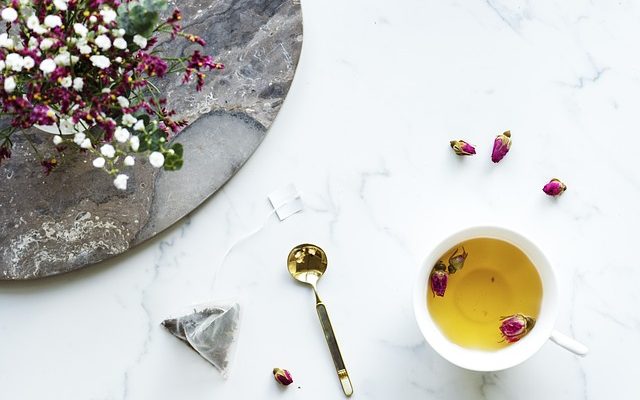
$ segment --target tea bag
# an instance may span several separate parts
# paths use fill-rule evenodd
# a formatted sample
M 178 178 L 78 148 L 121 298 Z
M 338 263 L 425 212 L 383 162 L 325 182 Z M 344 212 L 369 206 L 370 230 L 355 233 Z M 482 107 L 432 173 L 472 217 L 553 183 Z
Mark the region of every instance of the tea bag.
M 222 305 L 216 304 L 202 304 L 195 307 L 192 313 L 180 317 L 163 320 L 162 324 L 170 333 L 186 343 L 208 361 L 226 378 L 229 371 L 229 366 L 234 354 L 239 322 L 239 303 Z

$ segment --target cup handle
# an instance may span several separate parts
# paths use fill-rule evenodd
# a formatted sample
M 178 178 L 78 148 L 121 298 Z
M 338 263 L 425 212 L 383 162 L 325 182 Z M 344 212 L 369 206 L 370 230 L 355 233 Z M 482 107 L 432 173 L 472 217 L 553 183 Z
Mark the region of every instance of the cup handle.
M 584 356 L 588 353 L 588 349 L 586 346 L 572 338 L 564 334 L 554 330 L 550 336 L 550 340 L 561 347 L 575 354 L 580 356 Z

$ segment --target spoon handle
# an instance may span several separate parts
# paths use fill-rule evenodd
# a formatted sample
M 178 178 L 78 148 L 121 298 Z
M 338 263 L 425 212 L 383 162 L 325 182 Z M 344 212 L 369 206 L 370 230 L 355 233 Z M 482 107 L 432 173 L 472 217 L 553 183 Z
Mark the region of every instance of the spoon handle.
M 326 308 L 325 304 L 317 298 L 316 307 L 317 312 L 324 334 L 325 338 L 329 348 L 344 394 L 348 397 L 353 394 L 353 388 L 336 339 Z

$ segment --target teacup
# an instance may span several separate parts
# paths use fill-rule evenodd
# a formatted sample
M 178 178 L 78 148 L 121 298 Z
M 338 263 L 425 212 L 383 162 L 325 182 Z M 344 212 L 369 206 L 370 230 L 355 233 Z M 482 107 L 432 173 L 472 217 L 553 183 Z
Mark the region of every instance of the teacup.
M 425 339 L 435 351 L 448 361 L 462 368 L 478 371 L 499 371 L 520 364 L 535 354 L 543 345 L 549 339 L 567 350 L 581 356 L 587 355 L 588 349 L 582 344 L 554 329 L 558 314 L 559 302 L 558 285 L 554 269 L 540 249 L 528 239 L 518 233 L 504 228 L 489 226 L 481 226 L 466 229 L 449 236 L 433 249 L 421 266 L 417 279 L 413 295 L 414 311 L 418 325 Z M 528 334 L 518 341 L 498 350 L 489 351 L 466 348 L 451 342 L 441 331 L 430 315 L 427 305 L 427 296 L 430 292 L 429 279 L 432 268 L 445 252 L 462 242 L 473 238 L 493 238 L 509 242 L 517 247 L 527 255 L 537 270 L 541 279 L 543 292 L 539 314 L 534 327 Z

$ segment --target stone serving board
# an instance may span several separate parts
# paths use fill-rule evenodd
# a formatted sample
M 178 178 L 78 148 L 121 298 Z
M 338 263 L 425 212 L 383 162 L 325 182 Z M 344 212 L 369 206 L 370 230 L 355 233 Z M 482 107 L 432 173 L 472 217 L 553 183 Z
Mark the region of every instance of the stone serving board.
M 0 166 L 0 280 L 23 280 L 45 277 L 75 270 L 122 253 L 150 238 L 175 223 L 214 193 L 237 172 L 261 142 L 275 118 L 290 87 L 300 55 L 302 43 L 302 16 L 299 0 L 181 0 L 174 4 L 182 10 L 184 30 L 201 36 L 208 42 L 204 52 L 225 65 L 225 70 L 210 73 L 203 91 L 196 92 L 193 85 L 183 85 L 179 74 L 157 82 L 168 99 L 168 105 L 191 122 L 175 139 L 185 146 L 185 162 L 181 171 L 169 172 L 154 169 L 140 157 L 130 173 L 128 189 L 122 192 L 114 188 L 111 177 L 93 167 L 87 155 L 68 152 L 57 169 L 48 176 L 44 175 L 34 151 L 25 136 L 31 140 L 40 153 L 52 154 L 51 136 L 33 128 L 15 136 L 12 158 Z M 166 55 L 189 54 L 199 47 L 185 41 L 167 39 L 158 44 Z

